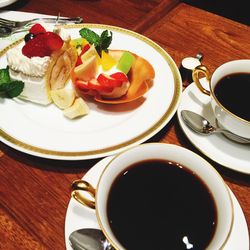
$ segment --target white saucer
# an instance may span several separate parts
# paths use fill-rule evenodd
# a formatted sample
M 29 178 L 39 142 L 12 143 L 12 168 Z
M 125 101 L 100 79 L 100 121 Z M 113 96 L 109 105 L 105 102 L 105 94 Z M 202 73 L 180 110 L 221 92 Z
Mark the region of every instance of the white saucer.
M 17 1 L 18 0 L 0 0 L 0 8 L 7 6 Z
M 74 231 L 78 229 L 85 228 L 99 228 L 99 226 L 95 214 L 95 210 L 82 206 L 73 199 L 71 199 L 69 203 L 66 215 L 65 222 L 65 242 L 67 250 L 72 250 L 68 239 L 70 234 Z M 238 249 L 245 250 L 249 250 L 249 239 L 248 230 L 245 218 L 241 208 L 234 194 L 230 191 L 234 208 L 234 221 L 231 234 L 227 243 L 223 249 L 226 250 Z M 88 181 L 95 187 L 96 187 L 98 179 L 103 170 L 112 157 L 107 157 L 100 161 L 89 170 L 86 174 L 83 179 Z
M 221 134 L 215 134 L 207 136 L 198 134 L 194 132 L 185 125 L 181 117 L 181 111 L 185 109 L 193 111 L 203 116 L 209 120 L 215 126 L 215 120 L 213 116 L 213 112 L 210 103 L 210 97 L 200 92 L 194 83 L 191 83 L 185 90 L 182 95 L 180 104 L 177 111 L 178 119 L 181 127 L 188 138 L 193 144 L 199 150 L 205 155 L 214 161 L 226 167 L 243 173 L 250 174 L 250 145 L 245 145 L 231 141 Z

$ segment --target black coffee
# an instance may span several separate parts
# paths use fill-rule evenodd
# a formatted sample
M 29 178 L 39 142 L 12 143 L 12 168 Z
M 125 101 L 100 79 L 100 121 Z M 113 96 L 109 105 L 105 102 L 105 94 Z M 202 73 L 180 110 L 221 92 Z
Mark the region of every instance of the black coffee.
M 138 250 L 143 249 L 158 250 L 205 249 L 211 240 L 214 234 L 217 221 L 217 215 L 214 201 L 207 187 L 199 178 L 184 167 L 172 162 L 153 159 L 147 161 L 143 161 L 129 167 L 114 181 L 108 199 L 108 207 L 107 207 L 109 222 L 113 232 L 121 244 L 128 250 Z
M 234 74 L 228 75 L 222 78 L 216 85 L 214 91 L 216 97 L 221 104 L 228 110 L 238 116 L 248 121 L 250 121 L 250 74 L 248 73 L 236 73 Z

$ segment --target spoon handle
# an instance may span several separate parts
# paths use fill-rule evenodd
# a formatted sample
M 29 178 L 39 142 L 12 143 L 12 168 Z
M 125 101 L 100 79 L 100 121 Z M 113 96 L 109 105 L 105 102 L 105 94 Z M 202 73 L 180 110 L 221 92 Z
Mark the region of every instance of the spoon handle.
M 231 139 L 240 143 L 244 143 L 246 144 L 250 143 L 250 139 L 242 137 L 227 130 L 219 128 L 217 128 L 217 129 L 212 132 L 214 132 L 226 134 L 226 136 L 230 139 Z

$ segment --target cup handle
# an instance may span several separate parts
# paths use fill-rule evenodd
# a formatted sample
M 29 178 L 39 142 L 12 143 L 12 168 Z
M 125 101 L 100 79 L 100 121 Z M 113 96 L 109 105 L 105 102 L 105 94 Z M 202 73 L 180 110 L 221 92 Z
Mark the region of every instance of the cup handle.
M 72 183 L 71 188 L 71 196 L 77 201 L 83 205 L 89 207 L 93 209 L 95 209 L 95 188 L 94 190 L 93 186 L 86 181 L 82 180 L 76 180 Z M 79 191 L 85 191 L 89 193 L 94 199 L 94 200 L 91 200 L 85 197 L 83 193 Z
M 203 65 L 199 65 L 193 70 L 192 75 L 193 81 L 194 81 L 196 85 L 202 93 L 203 93 L 210 96 L 210 91 L 204 88 L 200 82 L 199 75 L 199 73 L 205 74 L 206 79 L 209 83 L 211 76 L 211 75 L 207 67 Z

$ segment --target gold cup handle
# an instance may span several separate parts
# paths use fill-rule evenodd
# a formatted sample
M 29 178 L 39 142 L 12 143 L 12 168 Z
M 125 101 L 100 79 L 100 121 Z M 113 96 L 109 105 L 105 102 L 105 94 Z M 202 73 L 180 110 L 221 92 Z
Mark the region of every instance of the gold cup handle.
M 210 96 L 210 91 L 204 88 L 200 82 L 199 75 L 199 73 L 205 74 L 205 76 L 208 82 L 210 81 L 211 75 L 207 67 L 203 65 L 200 65 L 198 66 L 193 70 L 192 75 L 193 80 L 198 88 L 199 88 L 200 91 L 205 94 Z
M 72 191 L 71 192 L 71 196 L 77 201 L 83 205 L 89 207 L 93 209 L 95 209 L 95 190 L 92 185 L 87 182 L 88 181 L 80 180 L 76 180 L 72 183 L 71 187 Z M 91 200 L 85 197 L 83 193 L 79 191 L 84 191 L 90 194 L 93 198 L 93 200 Z

